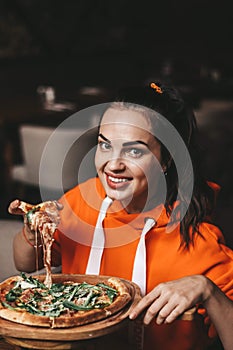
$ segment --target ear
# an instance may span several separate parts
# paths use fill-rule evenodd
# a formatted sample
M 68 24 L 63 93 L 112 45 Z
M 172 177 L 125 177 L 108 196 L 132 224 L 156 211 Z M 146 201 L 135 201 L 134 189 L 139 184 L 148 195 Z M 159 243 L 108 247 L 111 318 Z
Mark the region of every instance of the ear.
M 172 157 L 170 157 L 167 163 L 167 171 L 170 167 L 173 159 L 172 158 Z
M 162 163 L 161 169 L 162 167 L 162 171 L 164 174 L 167 170 L 167 165 L 163 164 Z
M 163 172 L 166 173 L 170 167 L 172 162 L 172 157 L 170 157 L 166 163 L 163 163 L 161 164 Z

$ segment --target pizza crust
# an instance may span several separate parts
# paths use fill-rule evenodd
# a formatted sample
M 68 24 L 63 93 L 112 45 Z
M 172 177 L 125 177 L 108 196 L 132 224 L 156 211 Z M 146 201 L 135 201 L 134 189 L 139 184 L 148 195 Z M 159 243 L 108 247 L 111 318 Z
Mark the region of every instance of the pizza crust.
M 124 281 L 115 277 L 111 277 L 95 276 L 93 282 L 87 280 L 92 276 L 84 275 L 54 275 L 53 280 L 57 283 L 61 283 L 68 281 L 77 282 L 77 278 L 79 283 L 86 281 L 91 284 L 104 283 L 109 284 L 109 286 L 115 288 L 119 293 L 110 305 L 101 309 L 95 309 L 84 311 L 77 311 L 73 312 L 69 315 L 62 315 L 58 317 L 52 317 L 33 315 L 23 309 L 19 311 L 9 309 L 5 307 L 0 302 L 0 317 L 1 317 L 7 320 L 22 324 L 32 326 L 56 328 L 66 328 L 80 326 L 99 321 L 119 312 L 124 309 L 131 300 L 131 295 Z M 2 301 L 3 295 L 12 288 L 15 282 L 21 279 L 20 275 L 8 279 L 0 284 L 0 295 Z M 43 280 L 44 276 L 36 276 L 39 280 Z

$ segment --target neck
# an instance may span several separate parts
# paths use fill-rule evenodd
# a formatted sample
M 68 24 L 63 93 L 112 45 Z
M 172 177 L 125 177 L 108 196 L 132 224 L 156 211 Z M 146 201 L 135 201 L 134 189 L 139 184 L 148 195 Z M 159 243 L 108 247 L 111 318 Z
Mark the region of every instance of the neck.
M 127 212 L 127 213 L 131 214 L 145 212 L 149 211 L 161 204 L 157 199 L 156 197 L 151 197 L 151 198 L 142 202 L 140 201 L 132 201 L 129 203 L 125 204 L 123 200 L 121 203 L 123 207 L 124 207 Z

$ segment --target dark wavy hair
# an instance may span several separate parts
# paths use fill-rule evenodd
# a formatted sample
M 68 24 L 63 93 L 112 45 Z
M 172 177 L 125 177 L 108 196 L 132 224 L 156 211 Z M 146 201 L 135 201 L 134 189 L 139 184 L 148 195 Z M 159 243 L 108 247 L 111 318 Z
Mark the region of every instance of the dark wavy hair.
M 214 208 L 214 192 L 202 174 L 201 169 L 201 162 L 200 151 L 196 121 L 194 114 L 192 110 L 185 101 L 178 89 L 171 86 L 167 86 L 161 83 L 157 82 L 155 84 L 142 87 L 125 88 L 120 91 L 115 101 L 147 107 L 166 118 L 175 128 L 181 137 L 187 148 L 192 164 L 192 175 L 187 170 L 186 163 L 184 160 L 179 179 L 177 172 L 176 165 L 168 149 L 160 141 L 161 147 L 162 164 L 166 166 L 166 173 L 167 193 L 165 203 L 166 210 L 169 216 L 172 214 L 174 220 L 181 216 L 180 228 L 181 238 L 181 245 L 188 248 L 190 244 L 194 244 L 194 238 L 195 234 L 201 234 L 199 230 L 199 226 L 203 221 L 208 221 Z M 191 200 L 187 196 L 191 185 L 193 185 L 193 190 L 191 194 Z M 179 204 L 174 210 L 174 205 L 177 200 Z M 178 155 L 182 158 L 182 154 Z

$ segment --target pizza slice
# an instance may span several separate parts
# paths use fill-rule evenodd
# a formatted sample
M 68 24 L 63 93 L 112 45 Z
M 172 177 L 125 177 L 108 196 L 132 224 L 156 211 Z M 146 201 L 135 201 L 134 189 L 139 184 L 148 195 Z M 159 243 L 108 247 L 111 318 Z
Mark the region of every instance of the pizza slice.
M 59 224 L 60 220 L 59 210 L 61 209 L 61 205 L 56 201 L 48 201 L 35 205 L 29 204 L 21 200 L 18 208 L 21 209 L 24 214 L 24 220 L 32 232 L 35 232 L 36 248 L 38 247 L 38 242 L 40 241 L 43 248 L 43 261 L 46 272 L 46 277 L 44 282 L 47 287 L 51 287 L 52 283 L 51 264 L 51 257 L 52 245 L 54 240 L 53 236 Z

